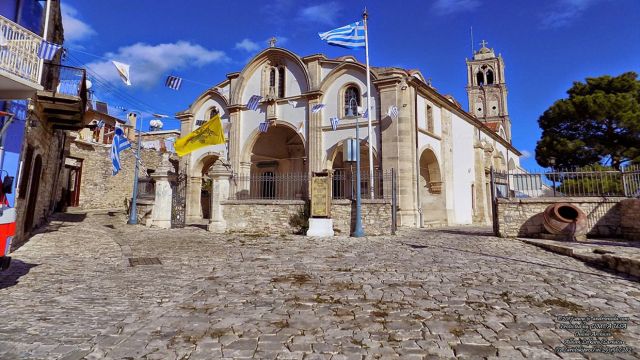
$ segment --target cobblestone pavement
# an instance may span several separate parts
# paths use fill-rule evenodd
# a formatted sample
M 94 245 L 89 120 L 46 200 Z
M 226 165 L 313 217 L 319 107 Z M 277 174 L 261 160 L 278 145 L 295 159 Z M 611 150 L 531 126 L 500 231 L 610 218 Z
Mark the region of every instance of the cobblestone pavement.
M 550 359 L 555 358 L 638 358 L 640 346 L 640 284 L 635 280 L 587 266 L 579 261 L 517 241 L 495 238 L 478 229 L 404 230 L 396 237 L 312 239 L 298 236 L 266 236 L 262 234 L 213 235 L 199 228 L 163 230 L 125 225 L 124 214 L 103 213 L 59 215 L 43 233 L 37 235 L 12 255 L 14 260 L 8 272 L 0 274 L 0 359 L 51 358 L 73 359 L 124 358 L 168 359 L 255 358 L 273 359 L 454 358 Z M 557 353 L 553 349 L 572 334 L 554 324 L 560 314 L 580 315 L 617 315 L 629 317 L 628 329 L 614 332 L 616 338 L 624 340 L 635 352 L 614 355 Z M 159 258 L 162 264 L 130 266 L 129 258 Z

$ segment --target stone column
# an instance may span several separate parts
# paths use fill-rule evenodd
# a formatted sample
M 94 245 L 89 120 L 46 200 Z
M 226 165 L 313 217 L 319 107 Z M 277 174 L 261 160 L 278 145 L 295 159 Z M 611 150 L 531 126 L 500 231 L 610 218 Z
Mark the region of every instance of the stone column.
M 207 175 L 212 179 L 211 204 L 211 218 L 208 227 L 208 231 L 216 233 L 223 233 L 227 230 L 227 225 L 223 215 L 223 207 L 222 202 L 228 199 L 229 197 L 231 170 L 218 159 L 210 169 Z
M 152 220 L 151 225 L 153 226 L 167 229 L 172 227 L 171 226 L 172 194 L 172 188 L 169 180 L 172 175 L 170 174 L 171 166 L 169 159 L 169 153 L 163 153 L 161 164 L 151 176 L 155 181 L 155 199 L 152 211 Z
M 316 172 L 320 171 L 324 168 L 324 164 L 322 162 L 323 158 L 322 123 L 322 110 L 314 114 L 311 110 L 315 104 L 319 104 L 319 98 L 310 99 L 308 106 L 309 129 L 308 130 L 309 137 L 307 142 L 308 144 L 308 171 L 309 177 L 312 172 Z
M 198 176 L 190 176 L 187 178 L 186 201 L 186 223 L 199 223 L 202 218 L 201 196 L 202 186 L 202 177 Z

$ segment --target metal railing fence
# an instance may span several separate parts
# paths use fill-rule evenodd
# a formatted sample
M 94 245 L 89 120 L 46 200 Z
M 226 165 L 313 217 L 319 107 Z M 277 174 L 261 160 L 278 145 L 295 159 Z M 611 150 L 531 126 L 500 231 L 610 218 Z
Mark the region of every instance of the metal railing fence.
M 550 197 L 604 197 L 608 196 L 629 197 L 640 197 L 640 165 L 629 165 L 618 170 L 603 167 L 595 168 L 554 169 L 549 171 L 527 172 L 520 171 L 494 172 L 494 179 L 496 196 L 507 198 Z

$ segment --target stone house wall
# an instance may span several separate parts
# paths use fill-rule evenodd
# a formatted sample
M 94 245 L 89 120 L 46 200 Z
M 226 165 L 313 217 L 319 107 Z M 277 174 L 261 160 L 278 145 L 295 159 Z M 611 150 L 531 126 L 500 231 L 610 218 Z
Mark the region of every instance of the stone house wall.
M 299 200 L 228 200 L 223 202 L 223 214 L 229 232 L 243 232 L 258 233 L 263 232 L 271 234 L 287 234 L 296 233 L 300 229 L 291 218 L 303 217 L 305 206 L 305 201 Z M 376 235 L 389 234 L 391 230 L 391 202 L 380 200 L 368 201 L 363 199 L 362 206 L 363 227 L 366 235 Z M 355 217 L 355 207 L 350 200 L 333 200 L 331 210 L 331 214 L 336 235 L 350 235 L 353 221 Z
M 29 170 L 25 168 L 27 161 L 23 157 L 23 164 L 20 175 L 17 179 L 15 206 L 17 210 L 16 231 L 12 244 L 12 249 L 16 249 L 27 240 L 33 230 L 46 222 L 49 215 L 59 208 L 62 195 L 60 187 L 63 180 L 64 172 L 62 171 L 64 159 L 64 150 L 66 135 L 64 131 L 54 130 L 47 123 L 39 122 L 36 127 L 27 127 L 23 144 L 22 157 L 27 156 L 27 148 L 33 148 Z M 30 196 L 33 191 L 36 192 L 32 226 L 25 225 Z M 39 156 L 41 160 L 41 171 L 37 188 L 35 188 L 36 181 L 34 171 L 36 160 Z M 22 182 L 25 182 L 24 191 L 20 192 Z
M 588 231 L 587 235 L 593 237 L 614 237 L 622 235 L 621 220 L 621 208 L 619 204 L 622 198 L 584 197 L 566 197 L 562 198 L 538 198 L 516 199 L 498 199 L 498 207 L 497 211 L 498 217 L 499 237 L 538 237 L 544 230 L 542 213 L 549 205 L 559 202 L 569 203 L 578 207 L 587 214 Z
M 135 160 L 134 151 L 126 150 L 120 154 L 121 170 L 116 176 L 112 176 L 112 165 L 110 155 L 111 146 L 75 140 L 71 143 L 69 156 L 78 159 L 82 159 L 82 167 L 79 204 L 80 209 L 110 209 L 117 208 L 124 209 L 125 205 L 132 195 Z M 152 170 L 159 166 L 161 159 L 161 154 L 155 150 L 141 149 L 141 158 L 143 166 Z M 140 179 L 146 175 L 141 168 L 139 175 Z M 64 184 L 66 190 L 67 184 Z
M 621 222 L 621 228 L 624 238 L 635 241 L 640 241 L 640 199 L 625 199 L 620 202 Z

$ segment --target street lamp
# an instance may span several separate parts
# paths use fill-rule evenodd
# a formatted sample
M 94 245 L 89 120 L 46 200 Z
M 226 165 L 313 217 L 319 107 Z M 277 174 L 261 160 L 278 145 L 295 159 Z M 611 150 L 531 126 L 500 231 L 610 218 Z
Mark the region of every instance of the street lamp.
M 135 110 L 130 110 L 127 116 L 130 124 L 133 122 L 135 128 L 137 132 L 137 146 L 135 156 L 136 160 L 135 167 L 133 189 L 132 198 L 129 217 L 128 224 L 134 225 L 137 224 L 137 206 L 138 184 L 138 178 L 140 158 L 141 139 L 142 125 L 142 112 Z M 165 115 L 153 114 L 154 116 L 159 117 L 168 117 Z M 138 121 L 137 123 L 138 116 L 140 119 L 140 127 L 138 127 Z
M 356 139 L 357 143 L 356 150 L 356 218 L 354 231 L 352 235 L 354 237 L 363 237 L 365 234 L 362 226 L 361 205 L 361 183 L 360 160 L 360 149 L 359 126 L 359 113 L 356 118 L 355 129 L 356 127 Z M 357 100 L 353 96 L 349 101 L 349 108 L 346 116 L 354 116 L 352 102 Z M 355 105 L 357 106 L 357 101 Z

